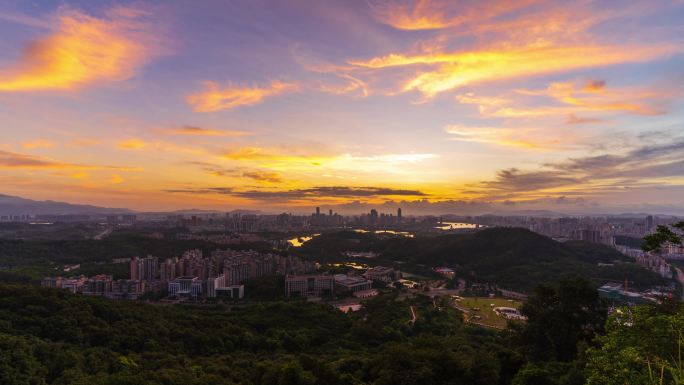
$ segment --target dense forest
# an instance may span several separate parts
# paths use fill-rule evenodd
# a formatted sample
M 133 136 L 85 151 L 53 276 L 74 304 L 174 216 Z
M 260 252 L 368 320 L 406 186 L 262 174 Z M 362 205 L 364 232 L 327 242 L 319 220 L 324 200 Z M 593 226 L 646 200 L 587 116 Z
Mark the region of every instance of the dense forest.
M 304 255 L 330 261 L 339 260 L 343 251 L 374 251 L 380 255 L 375 259 L 363 259 L 364 263 L 397 263 L 412 266 L 425 266 L 427 270 L 435 266 L 454 266 L 460 276 L 472 281 L 495 283 L 503 288 L 528 292 L 540 283 L 556 281 L 563 275 L 577 275 L 590 278 L 597 286 L 607 281 L 623 281 L 628 278 L 636 288 L 642 289 L 665 283 L 659 276 L 633 263 L 630 258 L 607 246 L 578 241 L 560 243 L 546 237 L 521 228 L 494 228 L 467 234 L 454 234 L 435 237 L 393 237 L 383 239 L 367 233 L 343 232 L 324 234 L 305 243 L 298 251 Z
M 565 385 L 672 384 L 682 368 L 675 355 L 681 346 L 684 314 L 676 303 L 668 302 L 661 306 L 626 309 L 607 318 L 607 307 L 587 280 L 576 278 L 538 287 L 522 309 L 529 321 L 499 332 L 463 323 L 461 314 L 444 300 L 431 301 L 428 297 L 401 298 L 396 291 L 367 301 L 362 312 L 346 314 L 328 305 L 296 301 L 253 302 L 249 305 L 165 305 L 110 300 L 23 285 L 0 285 L 0 384 L 23 384 L 278 384 L 462 384 Z M 410 323 L 412 305 L 418 317 Z
M 268 384 L 441 383 L 484 384 L 498 383 L 501 376 L 510 377 L 521 364 L 516 352 L 507 349 L 501 341 L 503 337 L 486 330 L 464 327 L 459 312 L 447 307 L 435 308 L 429 299 L 400 300 L 390 294 L 368 302 L 364 315 L 346 315 L 333 307 L 300 301 L 259 303 L 244 307 L 208 306 L 168 306 L 109 300 L 69 294 L 63 291 L 21 286 L 1 286 L 0 291 L 0 374 L 1 384 L 238 384 Z M 414 325 L 409 323 L 411 304 L 419 315 Z

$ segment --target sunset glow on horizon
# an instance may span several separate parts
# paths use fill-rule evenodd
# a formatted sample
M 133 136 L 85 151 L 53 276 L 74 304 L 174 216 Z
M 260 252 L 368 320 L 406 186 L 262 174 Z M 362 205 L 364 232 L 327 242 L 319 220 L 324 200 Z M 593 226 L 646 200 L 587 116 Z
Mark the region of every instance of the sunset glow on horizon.
M 0 162 L 0 194 L 142 210 L 210 209 L 309 212 L 315 205 L 352 213 L 374 207 L 403 207 L 406 214 L 547 210 L 566 213 L 645 212 L 684 215 L 684 2 L 676 0 L 650 1 L 452 1 L 442 0 L 266 1 L 145 1 L 10 2 L 0 6 Z

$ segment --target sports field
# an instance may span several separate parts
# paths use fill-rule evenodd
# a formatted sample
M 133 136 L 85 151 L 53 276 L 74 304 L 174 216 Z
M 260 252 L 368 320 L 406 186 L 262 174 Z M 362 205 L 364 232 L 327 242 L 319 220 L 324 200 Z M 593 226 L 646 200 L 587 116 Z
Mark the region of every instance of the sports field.
M 465 316 L 466 321 L 477 324 L 502 329 L 506 327 L 507 321 L 504 317 L 495 313 L 493 309 L 496 307 L 510 307 L 518 309 L 522 306 L 522 302 L 515 300 L 511 300 L 503 298 L 475 297 L 465 297 L 461 299 L 455 300 L 458 307 L 465 309 L 469 312 Z

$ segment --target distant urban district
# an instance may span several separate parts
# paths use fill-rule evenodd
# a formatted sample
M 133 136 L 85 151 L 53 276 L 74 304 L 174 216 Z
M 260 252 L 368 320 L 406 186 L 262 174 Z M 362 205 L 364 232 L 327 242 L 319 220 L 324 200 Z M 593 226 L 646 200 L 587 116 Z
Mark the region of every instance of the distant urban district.
M 402 211 L 346 216 L 317 209 L 311 215 L 196 212 L 183 213 L 27 214 L 0 215 L 0 382 L 10 384 L 149 384 L 401 384 L 405 383 L 466 384 L 634 384 L 676 383 L 684 367 L 676 359 L 684 324 L 681 308 L 684 256 L 680 218 L 637 214 L 594 217 L 517 216 L 405 216 Z

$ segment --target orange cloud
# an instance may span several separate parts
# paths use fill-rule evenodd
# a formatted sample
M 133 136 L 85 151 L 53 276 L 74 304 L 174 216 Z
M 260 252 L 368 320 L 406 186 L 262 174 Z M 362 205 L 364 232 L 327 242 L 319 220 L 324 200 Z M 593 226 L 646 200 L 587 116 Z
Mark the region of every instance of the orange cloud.
M 72 175 L 82 176 L 85 175 L 85 170 L 106 170 L 104 169 L 127 171 L 138 171 L 138 169 L 113 166 L 103 166 L 84 164 L 78 164 L 58 161 L 50 158 L 25 154 L 23 154 L 0 150 L 0 168 L 11 169 L 56 170 L 76 170 L 80 171 Z
M 51 141 L 43 139 L 37 139 L 35 140 L 23 143 L 22 146 L 27 149 L 46 148 L 51 148 L 55 146 L 55 143 Z
M 352 76 L 346 74 L 342 74 L 337 77 L 347 80 L 346 84 L 341 86 L 321 85 L 320 90 L 326 92 L 338 95 L 344 95 L 352 93 L 356 93 L 357 95 L 362 97 L 366 97 L 370 95 L 370 89 L 367 83 L 362 80 Z
M 363 61 L 349 61 L 350 64 L 367 68 L 379 69 L 404 66 L 423 65 L 437 67 L 432 70 L 420 72 L 413 78 L 405 82 L 402 91 L 420 91 L 425 98 L 431 98 L 439 93 L 472 84 L 515 78 L 540 75 L 627 62 L 635 62 L 649 60 L 676 52 L 680 49 L 672 45 L 621 47 L 593 45 L 559 47 L 551 46 L 528 46 L 520 48 L 452 53 L 433 51 L 414 55 L 392 54 Z
M 85 179 L 89 178 L 90 174 L 87 172 L 76 172 L 78 173 L 71 174 L 70 177 L 74 179 Z
M 135 138 L 131 138 L 117 143 L 117 148 L 127 150 L 136 150 L 144 148 L 148 146 L 148 143 L 141 139 Z
M 603 123 L 605 122 L 605 120 L 597 118 L 585 117 L 577 116 L 576 114 L 572 113 L 566 117 L 565 124 L 574 125 L 588 124 Z
M 648 90 L 637 88 L 610 88 L 606 86 L 606 82 L 601 80 L 593 80 L 582 84 L 571 82 L 559 82 L 553 83 L 543 90 L 535 90 L 521 89 L 515 90 L 515 94 L 531 97 L 548 98 L 555 102 L 552 106 L 534 98 L 534 106 L 525 106 L 530 104 L 523 101 L 516 103 L 495 104 L 487 103 L 487 98 L 460 99 L 461 102 L 467 103 L 471 102 L 479 104 L 480 112 L 485 116 L 515 118 L 525 117 L 566 116 L 566 124 L 584 124 L 602 122 L 594 117 L 578 117 L 577 113 L 624 112 L 639 115 L 658 115 L 666 112 L 665 107 L 668 101 L 680 94 L 680 91 L 664 90 Z
M 57 16 L 59 24 L 56 31 L 49 35 L 31 42 L 27 47 L 20 62 L 10 68 L 0 69 L 0 91 L 23 91 L 57 89 L 69 89 L 101 81 L 120 81 L 132 77 L 138 68 L 148 60 L 153 50 L 145 41 L 150 41 L 138 20 L 143 12 L 124 8 L 118 8 L 111 11 L 108 18 L 97 18 L 75 10 L 64 10 Z
M 522 148 L 526 150 L 549 151 L 574 148 L 588 142 L 590 138 L 574 131 L 564 132 L 557 130 L 550 134 L 546 129 L 529 127 L 493 127 L 479 126 L 475 127 L 456 124 L 444 126 L 444 131 L 450 135 L 449 140 L 456 141 L 478 143 L 507 147 L 515 147 Z
M 457 26 L 466 23 L 473 23 L 497 16 L 528 5 L 536 1 L 480 1 L 469 4 L 432 0 L 419 0 L 379 1 L 375 0 L 370 2 L 374 16 L 383 23 L 398 29 L 407 30 L 442 29 Z
M 119 184 L 123 182 L 125 180 L 118 174 L 112 174 L 112 175 L 110 180 L 112 184 Z
M 337 154 L 322 152 L 312 153 L 310 148 L 276 148 L 245 147 L 232 149 L 224 152 L 219 156 L 225 160 L 241 162 L 279 173 L 286 173 L 291 176 L 297 173 L 306 178 L 328 174 L 341 175 L 356 178 L 363 174 L 373 177 L 377 180 L 379 173 L 388 179 L 390 174 L 414 175 L 415 168 L 422 163 L 437 158 L 436 154 L 422 153 L 408 153 L 373 155 L 360 155 L 347 153 Z M 423 174 L 419 179 L 423 179 L 429 177 Z
M 245 148 L 240 148 L 226 152 L 222 156 L 227 159 L 234 160 L 260 160 L 269 159 L 279 156 L 270 153 L 261 148 L 257 147 L 243 147 Z
M 567 104 L 589 110 L 602 111 L 624 111 L 639 115 L 656 115 L 665 113 L 663 108 L 654 104 L 653 102 L 666 97 L 667 93 L 654 92 L 634 90 L 606 89 L 605 81 L 592 81 L 580 89 L 573 83 L 552 83 L 544 93 L 558 101 Z
M 0 151 L 0 168 L 16 168 L 39 169 L 65 169 L 63 168 L 78 169 L 89 168 L 89 166 L 78 165 L 60 162 L 47 158 L 30 155 L 15 153 L 4 151 Z
M 450 140 L 470 142 L 492 144 L 502 146 L 508 146 L 528 148 L 543 148 L 544 143 L 537 142 L 519 139 L 515 139 L 515 136 L 519 136 L 527 130 L 523 129 L 517 129 L 490 127 L 472 127 L 455 124 L 456 125 L 449 125 L 444 128 L 445 132 L 451 135 Z
M 222 90 L 217 83 L 209 81 L 205 83 L 205 91 L 190 95 L 186 99 L 187 103 L 197 112 L 212 112 L 244 106 L 253 105 L 261 103 L 264 99 L 286 93 L 298 91 L 299 86 L 295 83 L 286 83 L 278 81 L 273 81 L 269 85 L 264 87 L 252 86 L 242 86 L 230 84 Z
M 602 80 L 591 80 L 587 82 L 586 83 L 583 88 L 584 91 L 593 92 L 600 92 L 604 90 L 606 85 L 606 82 Z
M 249 133 L 244 131 L 221 130 L 201 128 L 202 127 L 190 126 L 186 125 L 181 127 L 175 128 L 171 128 L 164 131 L 171 135 L 178 135 L 201 136 L 230 136 L 234 137 L 243 136 L 249 135 Z

